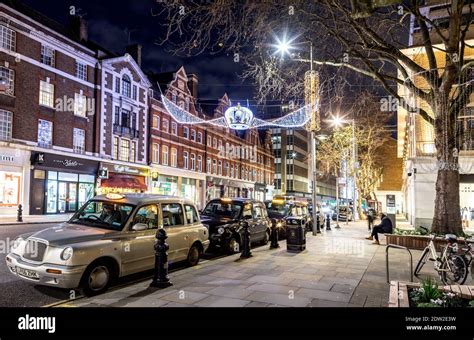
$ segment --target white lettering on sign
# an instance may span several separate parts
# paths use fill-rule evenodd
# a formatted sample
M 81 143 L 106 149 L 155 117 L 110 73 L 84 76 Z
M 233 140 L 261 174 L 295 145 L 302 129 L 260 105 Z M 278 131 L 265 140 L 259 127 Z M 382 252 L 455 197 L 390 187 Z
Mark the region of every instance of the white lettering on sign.
M 14 162 L 14 157 L 12 156 L 0 155 L 0 161 Z
M 54 160 L 54 162 L 59 163 L 66 167 L 75 167 L 83 165 L 83 164 L 73 160 L 67 159 L 66 159 L 62 161 L 60 160 Z
M 123 172 L 139 174 L 139 170 L 131 168 L 127 166 L 125 166 L 115 165 L 114 168 L 115 171 L 118 172 Z

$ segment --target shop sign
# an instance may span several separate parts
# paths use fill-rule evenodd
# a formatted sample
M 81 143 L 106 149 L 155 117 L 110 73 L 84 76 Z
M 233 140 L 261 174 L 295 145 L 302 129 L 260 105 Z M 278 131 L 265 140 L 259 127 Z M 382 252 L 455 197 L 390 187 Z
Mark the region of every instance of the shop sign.
M 120 173 L 124 174 L 137 175 L 144 176 L 148 176 L 149 174 L 148 170 L 137 168 L 139 167 L 134 167 L 125 165 L 113 164 L 102 164 L 101 170 L 102 169 L 106 169 L 110 172 Z
M 35 165 L 55 169 L 66 169 L 80 171 L 88 173 L 95 174 L 97 170 L 98 162 L 85 159 L 81 159 L 67 156 L 53 154 L 43 153 L 32 153 L 31 161 L 32 165 Z
M 107 179 L 109 178 L 108 173 L 108 169 L 102 168 L 103 169 L 99 169 L 98 174 L 98 178 L 103 179 Z

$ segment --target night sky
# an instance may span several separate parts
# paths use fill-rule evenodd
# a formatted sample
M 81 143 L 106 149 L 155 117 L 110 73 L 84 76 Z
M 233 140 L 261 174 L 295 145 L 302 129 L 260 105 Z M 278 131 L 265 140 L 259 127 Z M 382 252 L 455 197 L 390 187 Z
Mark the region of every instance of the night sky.
M 88 22 L 89 28 L 89 38 L 112 52 L 121 54 L 125 53 L 125 46 L 129 44 L 129 36 L 128 31 L 130 31 L 130 43 L 138 43 L 143 46 L 142 68 L 146 71 L 165 72 L 174 71 L 183 65 L 188 73 L 195 73 L 199 78 L 199 99 L 217 99 L 227 92 L 232 99 L 241 101 L 253 98 L 253 87 L 248 84 L 243 84 L 238 74 L 241 70 L 241 66 L 233 61 L 232 55 L 200 55 L 196 57 L 186 58 L 178 57 L 166 52 L 164 46 L 158 46 L 155 42 L 163 33 L 163 28 L 159 23 L 159 19 L 151 14 L 152 8 L 157 9 L 154 0 L 73 0 L 69 1 L 47 0 L 23 0 L 26 4 L 55 21 L 67 25 L 70 5 L 81 9 L 81 13 L 87 13 L 84 17 Z

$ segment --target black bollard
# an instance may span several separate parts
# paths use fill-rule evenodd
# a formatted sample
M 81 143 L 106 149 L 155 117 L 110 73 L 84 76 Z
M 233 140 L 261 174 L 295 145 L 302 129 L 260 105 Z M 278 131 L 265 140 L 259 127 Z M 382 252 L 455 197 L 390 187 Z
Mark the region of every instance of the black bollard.
M 157 240 L 154 246 L 155 252 L 155 270 L 153 280 L 150 285 L 151 287 L 164 288 L 171 286 L 172 284 L 169 279 L 168 274 L 168 255 L 169 245 L 165 242 L 168 237 L 165 230 L 161 228 L 157 230 L 156 237 Z
M 330 219 L 330 215 L 327 215 L 326 220 L 326 230 L 331 230 L 330 224 L 331 220 Z
M 316 222 L 317 226 L 316 230 L 317 228 L 317 233 L 321 233 L 320 222 L 320 217 L 319 212 L 316 216 Z
M 278 223 L 276 219 L 272 219 L 271 236 L 271 240 L 270 249 L 274 249 L 279 248 L 278 239 L 278 234 L 277 223 Z
M 250 248 L 250 239 L 249 224 L 246 220 L 241 222 L 241 227 L 243 228 L 242 241 L 242 250 L 240 258 L 242 259 L 244 258 L 248 258 L 252 257 L 252 256 Z
M 22 209 L 22 205 L 20 204 L 18 205 L 17 216 L 17 222 L 23 222 L 22 215 L 23 211 Z

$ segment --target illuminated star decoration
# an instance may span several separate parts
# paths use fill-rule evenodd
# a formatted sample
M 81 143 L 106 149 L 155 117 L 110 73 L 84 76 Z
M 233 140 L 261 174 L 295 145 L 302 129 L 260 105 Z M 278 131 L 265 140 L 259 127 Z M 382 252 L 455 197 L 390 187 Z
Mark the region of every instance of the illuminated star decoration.
M 298 109 L 279 118 L 268 120 L 263 120 L 255 117 L 250 109 L 243 107 L 239 104 L 228 108 L 225 112 L 223 117 L 208 120 L 197 117 L 177 105 L 162 95 L 162 101 L 166 109 L 176 122 L 183 124 L 197 125 L 198 124 L 209 124 L 215 126 L 239 130 L 244 130 L 254 128 L 272 127 L 293 128 L 303 127 L 311 118 L 311 105 L 307 105 Z

